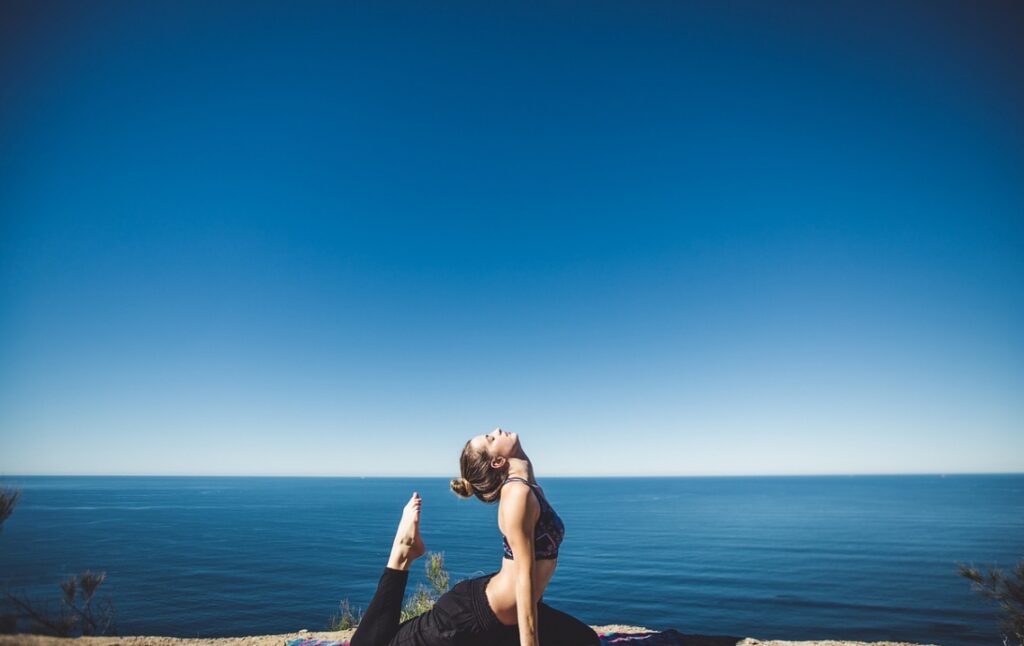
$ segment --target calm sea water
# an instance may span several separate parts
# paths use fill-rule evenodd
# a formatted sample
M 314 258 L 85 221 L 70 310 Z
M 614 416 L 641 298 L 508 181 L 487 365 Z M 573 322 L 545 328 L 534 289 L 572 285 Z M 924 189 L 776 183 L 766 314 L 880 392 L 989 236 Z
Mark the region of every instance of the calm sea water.
M 924 641 L 953 646 L 999 644 L 996 615 L 956 573 L 957 562 L 1009 566 L 1024 557 L 1024 475 L 987 476 L 542 479 L 541 484 L 568 527 L 558 571 L 544 599 L 592 624 L 623 623 L 695 633 L 797 639 L 826 638 Z M 0 484 L 22 488 L 22 499 L 0 534 L 0 577 L 6 587 L 56 602 L 62 577 L 87 569 L 107 571 L 106 594 L 115 602 L 120 633 L 207 636 L 259 634 L 323 628 L 342 597 L 366 607 L 384 564 L 401 508 L 413 489 L 424 498 L 423 534 L 429 550 L 442 551 L 454 580 L 497 570 L 501 554 L 495 507 L 453 497 L 445 479 L 118 477 L 7 477 Z

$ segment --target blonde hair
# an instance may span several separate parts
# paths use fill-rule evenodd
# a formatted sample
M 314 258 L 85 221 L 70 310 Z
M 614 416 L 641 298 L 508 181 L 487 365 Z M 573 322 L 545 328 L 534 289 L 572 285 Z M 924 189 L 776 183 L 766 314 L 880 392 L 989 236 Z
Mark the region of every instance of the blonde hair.
M 464 478 L 460 478 L 452 479 L 450 483 L 452 491 L 461 497 L 466 498 L 473 496 L 473 489 L 471 483 Z
M 465 445 L 460 457 L 460 466 L 462 477 L 451 480 L 450 485 L 452 491 L 461 497 L 467 498 L 473 495 L 485 503 L 492 503 L 497 501 L 500 497 L 501 488 L 505 481 L 507 475 L 501 470 L 492 468 L 490 464 L 490 457 L 486 450 L 477 451 L 472 448 L 470 439 Z

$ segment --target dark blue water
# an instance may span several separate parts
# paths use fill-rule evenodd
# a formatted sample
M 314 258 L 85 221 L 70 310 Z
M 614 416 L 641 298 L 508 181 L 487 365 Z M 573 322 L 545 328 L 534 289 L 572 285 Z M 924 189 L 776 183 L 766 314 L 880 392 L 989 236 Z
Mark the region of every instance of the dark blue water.
M 831 638 L 928 642 L 954 646 L 999 644 L 996 615 L 956 573 L 957 562 L 1008 566 L 1024 556 L 1024 475 L 964 476 L 584 479 L 541 479 L 541 483 L 568 527 L 557 572 L 545 600 L 593 624 L 625 623 L 697 633 L 796 639 Z M 59 599 L 58 582 L 67 575 L 87 569 L 107 571 L 106 593 L 115 602 L 120 633 L 217 636 L 275 633 L 324 627 L 342 597 L 366 607 L 386 558 L 401 508 L 413 488 L 424 497 L 423 533 L 428 549 L 444 551 L 449 571 L 456 580 L 498 569 L 501 554 L 495 507 L 453 497 L 445 479 L 11 477 L 0 484 L 22 488 L 22 499 L 0 534 L 0 576 L 4 585 L 32 596 Z

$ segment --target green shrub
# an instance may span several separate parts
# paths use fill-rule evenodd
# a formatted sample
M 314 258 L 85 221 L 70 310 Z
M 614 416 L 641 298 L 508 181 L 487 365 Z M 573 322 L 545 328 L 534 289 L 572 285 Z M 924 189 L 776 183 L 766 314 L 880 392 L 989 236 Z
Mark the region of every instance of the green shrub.
M 2 525 L 12 513 L 17 502 L 20 496 L 20 490 L 12 489 L 0 489 L 0 530 L 2 530 Z
M 42 604 L 8 593 L 4 597 L 6 604 L 15 611 L 6 615 L 3 628 L 7 632 L 15 632 L 23 620 L 28 622 L 29 630 L 34 633 L 49 634 L 61 637 L 104 635 L 117 632 L 113 629 L 114 607 L 109 599 L 98 599 L 95 594 L 104 581 L 107 574 L 86 572 L 68 578 L 59 585 L 62 591 L 61 602 L 56 612 L 51 611 L 48 604 Z
M 357 609 L 353 610 L 347 598 L 339 602 L 339 609 L 338 613 L 332 616 L 329 622 L 329 630 L 334 631 L 351 630 L 356 628 L 361 620 L 363 614 L 361 609 Z
M 425 572 L 429 584 L 429 588 L 421 583 L 404 605 L 399 620 L 403 622 L 422 614 L 431 609 L 436 602 L 449 588 L 449 575 L 444 566 L 444 553 L 429 552 L 426 557 Z M 361 609 L 353 610 L 347 598 L 341 601 L 339 605 L 339 612 L 331 617 L 329 624 L 329 629 L 334 631 L 355 629 L 363 617 Z
M 100 599 L 95 595 L 107 576 L 105 572 L 95 573 L 88 571 L 71 577 L 60 583 L 62 594 L 61 601 L 56 612 L 50 610 L 49 604 L 36 602 L 6 591 L 0 601 L 0 633 L 17 633 L 25 622 L 32 632 L 65 637 L 79 635 L 94 636 L 117 632 L 113 627 L 114 607 L 108 598 Z M 13 512 L 20 496 L 20 490 L 0 489 L 0 529 Z
M 1021 560 L 1009 574 L 997 568 L 991 568 L 984 574 L 972 566 L 959 565 L 959 575 L 971 581 L 973 590 L 984 597 L 997 603 L 1002 613 L 1000 627 L 1003 633 L 1003 643 L 1008 646 L 1010 638 L 1015 639 L 1019 646 L 1024 646 L 1024 560 Z
M 10 607 L 10 602 L 6 598 L 6 592 L 5 597 L 0 600 L 0 634 L 8 634 L 16 632 L 19 618 L 19 614 Z M 20 496 L 20 490 L 4 488 L 0 490 L 0 531 L 2 531 L 3 524 L 12 514 Z
M 419 584 L 416 591 L 403 608 L 400 621 L 405 621 L 421 614 L 431 609 L 441 595 L 448 591 L 449 583 L 449 575 L 444 566 L 444 554 L 431 552 L 427 556 L 425 567 L 426 576 L 430 587 Z

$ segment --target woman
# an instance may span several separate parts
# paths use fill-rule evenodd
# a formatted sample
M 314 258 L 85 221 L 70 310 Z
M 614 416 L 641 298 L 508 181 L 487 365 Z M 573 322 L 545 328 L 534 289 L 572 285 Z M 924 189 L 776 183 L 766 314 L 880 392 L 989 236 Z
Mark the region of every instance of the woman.
M 531 463 L 519 443 L 518 435 L 498 428 L 489 434 L 476 436 L 466 443 L 460 459 L 462 477 L 451 481 L 452 491 L 463 497 L 475 496 L 486 503 L 499 502 L 498 525 L 504 537 L 504 553 L 500 571 L 460 583 L 442 596 L 431 610 L 401 624 L 399 620 L 410 564 L 426 551 L 418 529 L 422 500 L 415 492 L 405 507 L 388 561 L 377 590 L 352 639 L 352 646 L 446 646 L 450 645 L 599 646 L 599 637 L 586 624 L 540 601 L 557 565 L 558 549 L 564 534 L 564 525 L 536 483 Z

